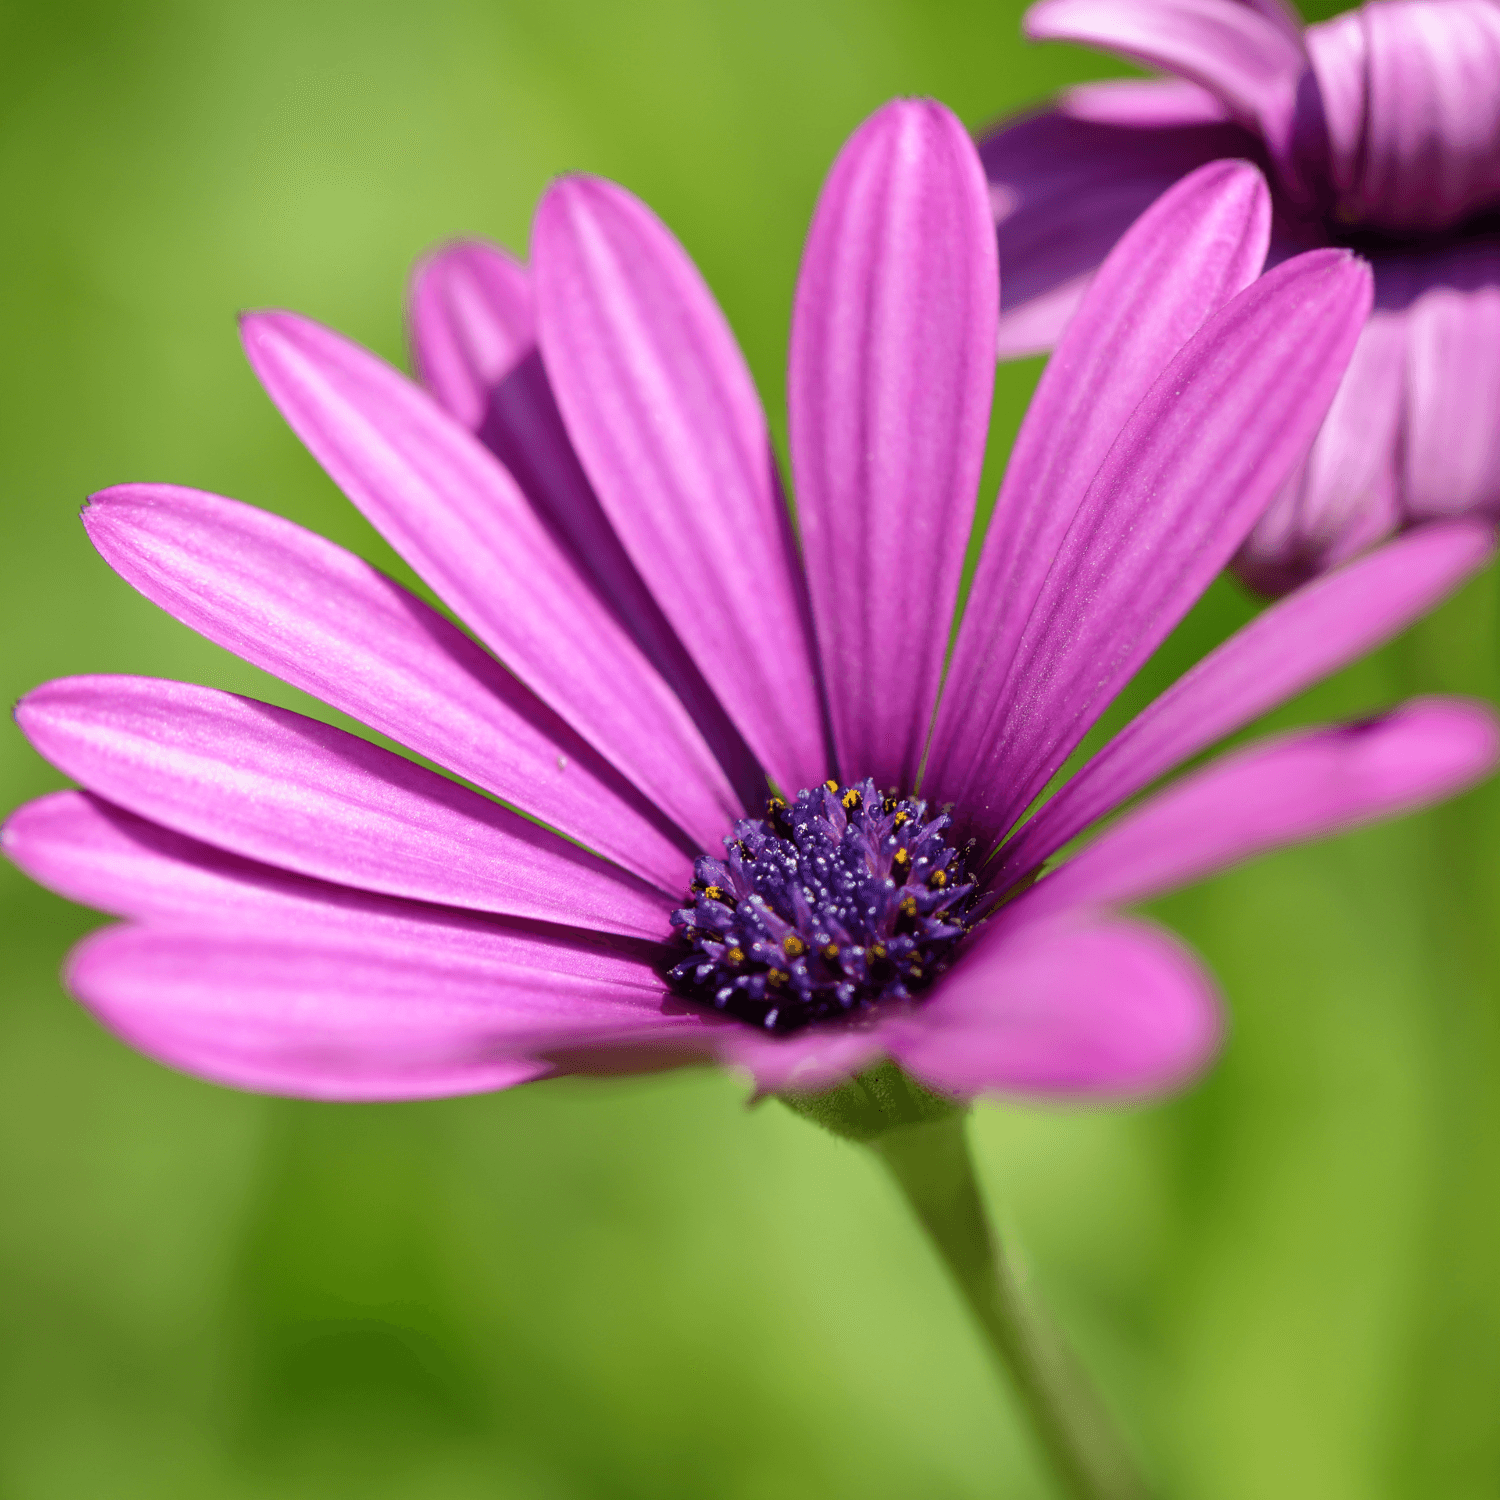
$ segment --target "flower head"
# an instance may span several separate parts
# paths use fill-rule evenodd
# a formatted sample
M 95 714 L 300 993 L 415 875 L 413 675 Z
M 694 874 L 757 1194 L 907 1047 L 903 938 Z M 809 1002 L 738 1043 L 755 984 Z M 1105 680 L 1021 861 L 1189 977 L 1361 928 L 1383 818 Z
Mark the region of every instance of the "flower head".
M 952 820 L 943 813 L 929 819 L 925 802 L 881 793 L 869 778 L 844 788 L 835 781 L 800 793 L 792 805 L 770 798 L 765 819 L 744 819 L 734 826 L 725 858 L 699 857 L 691 904 L 672 915 L 693 951 L 670 971 L 680 988 L 721 1010 L 776 1032 L 790 1032 L 817 1021 L 856 1016 L 920 994 L 944 969 L 972 919 L 977 884 L 944 834 Z
M 1052 873 L 1039 874 L 1077 834 L 1172 769 L 1408 621 L 1489 555 L 1483 529 L 1457 522 L 1393 544 L 1275 607 L 1198 666 L 1027 820 L 1025 814 L 1101 712 L 1231 555 L 1320 422 L 1368 310 L 1368 272 L 1345 251 L 1317 250 L 1260 277 L 1270 215 L 1264 183 L 1244 164 L 1211 165 L 1171 191 L 1109 256 L 1046 374 L 1017 443 L 950 661 L 944 663 L 986 435 L 998 312 L 995 243 L 980 163 L 960 123 L 935 103 L 895 102 L 863 125 L 835 163 L 810 231 L 794 313 L 789 390 L 801 546 L 794 539 L 762 413 L 729 328 L 686 254 L 652 213 L 617 185 L 578 176 L 554 184 L 538 208 L 529 271 L 493 246 L 450 246 L 419 269 L 411 311 L 421 388 L 334 333 L 287 313 L 247 317 L 245 347 L 268 392 L 309 449 L 473 635 L 348 552 L 272 514 L 196 490 L 131 484 L 94 497 L 83 522 L 113 568 L 178 619 L 442 768 L 440 772 L 323 722 L 208 688 L 122 676 L 44 684 L 17 708 L 35 746 L 85 787 L 32 802 L 5 825 L 5 850 L 40 881 L 128 920 L 82 943 L 67 970 L 73 991 L 118 1034 L 171 1065 L 240 1086 L 331 1098 L 403 1098 L 494 1088 L 542 1075 L 714 1058 L 750 1070 L 762 1089 L 819 1088 L 887 1056 L 939 1092 L 1141 1093 L 1184 1079 L 1212 1055 L 1221 1029 L 1212 985 L 1175 940 L 1115 910 L 1251 853 L 1445 794 L 1487 770 L 1497 751 L 1493 715 L 1464 702 L 1422 701 L 1367 724 L 1304 733 L 1238 751 L 1154 795 Z
M 1048 111 L 998 129 L 981 144 L 997 212 L 1007 287 L 1000 350 L 1013 355 L 1049 346 L 1076 304 L 1089 275 L 1122 231 L 1166 186 L 1208 160 L 1241 156 L 1261 163 L 1270 178 L 1276 215 L 1272 261 L 1319 244 L 1353 247 L 1370 261 L 1375 275 L 1374 309 L 1320 435 L 1238 554 L 1240 574 L 1265 593 L 1281 593 L 1402 528 L 1462 514 L 1500 520 L 1500 191 L 1500 7 L 1491 0 L 1377 0 L 1305 29 L 1281 0 L 1041 0 L 1026 15 L 1027 34 L 1102 47 L 1175 77 L 1090 84 L 1066 92 Z

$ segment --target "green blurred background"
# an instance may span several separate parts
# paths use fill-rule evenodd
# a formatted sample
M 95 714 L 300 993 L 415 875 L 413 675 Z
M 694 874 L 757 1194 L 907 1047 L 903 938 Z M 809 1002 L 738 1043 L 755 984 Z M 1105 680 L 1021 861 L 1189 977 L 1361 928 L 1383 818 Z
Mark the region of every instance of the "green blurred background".
M 0 871 L 6 955 L 0 1016 L 0 1497 L 194 1497 L 1031 1497 L 1051 1493 L 946 1284 L 871 1161 L 713 1074 L 551 1084 L 503 1096 L 394 1107 L 328 1107 L 243 1096 L 168 1073 L 108 1037 L 57 988 L 62 953 L 99 919 Z M 3 674 L 8 698 L 58 673 L 117 670 L 183 677 L 316 708 L 177 626 L 108 573 L 75 521 L 84 494 L 112 482 L 160 478 L 225 492 L 294 517 L 403 572 L 282 426 L 240 357 L 232 315 L 239 306 L 286 305 L 323 319 L 400 360 L 402 282 L 415 255 L 454 232 L 483 232 L 523 248 L 531 205 L 549 176 L 575 166 L 616 176 L 653 203 L 696 255 L 741 336 L 780 434 L 784 336 L 800 242 L 821 177 L 844 135 L 892 93 L 933 92 L 975 127 L 1070 80 L 1119 71 L 1099 57 L 1021 43 L 1018 5 L 787 0 L 648 0 L 622 5 L 290 0 L 14 5 L 0 13 L 0 265 Z M 988 1191 L 1166 1494 L 1183 1497 L 1500 1496 L 1500 1062 L 1495 939 L 1500 802 L 1494 787 L 1439 812 L 1261 862 L 1159 906 L 1223 977 L 1235 1023 L 1222 1065 L 1184 1099 L 1123 1114 L 981 1107 L 974 1132 Z M 1286 724 L 1360 711 L 1433 687 L 1495 696 L 1496 580 L 1492 572 L 1401 642 L 1276 716 Z M 1131 701 L 1204 652 L 1253 609 L 1223 582 L 1153 663 Z M 0 742 L 0 800 L 8 806 L 62 783 L 8 727 Z M 1002 459 L 1039 364 L 1001 371 L 995 449 Z

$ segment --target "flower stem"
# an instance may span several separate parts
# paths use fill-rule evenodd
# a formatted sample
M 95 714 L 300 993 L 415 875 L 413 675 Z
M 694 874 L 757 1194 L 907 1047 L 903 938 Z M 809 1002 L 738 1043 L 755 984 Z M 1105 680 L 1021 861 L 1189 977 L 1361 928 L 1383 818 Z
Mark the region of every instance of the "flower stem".
M 1050 1457 L 1067 1494 L 1078 1500 L 1140 1500 L 1147 1492 L 1105 1410 L 1057 1329 L 1025 1287 L 991 1226 L 979 1190 L 965 1132 L 966 1114 L 955 1112 L 945 1117 L 892 1129 L 866 1142 L 884 1161 L 946 1265 L 985 1336 L 995 1359 L 1012 1381 L 1038 1439 Z

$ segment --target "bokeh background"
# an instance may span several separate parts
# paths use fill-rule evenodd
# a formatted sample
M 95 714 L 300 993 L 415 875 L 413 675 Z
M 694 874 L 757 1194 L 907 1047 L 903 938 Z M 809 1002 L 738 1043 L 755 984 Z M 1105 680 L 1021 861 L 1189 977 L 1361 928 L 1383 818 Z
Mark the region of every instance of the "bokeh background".
M 539 1086 L 507 1095 L 397 1107 L 322 1106 L 245 1096 L 175 1075 L 126 1051 L 58 989 L 61 955 L 100 919 L 32 887 L 0 869 L 0 1496 L 31 1500 L 562 1497 L 1033 1497 L 1051 1493 L 948 1288 L 873 1162 L 772 1106 L 747 1111 L 742 1083 L 708 1073 Z M 128 671 L 181 677 L 322 710 L 177 626 L 109 574 L 75 520 L 86 492 L 123 480 L 167 479 L 233 494 L 319 529 L 410 578 L 284 429 L 240 357 L 233 312 L 280 304 L 317 316 L 401 361 L 403 278 L 424 247 L 463 231 L 524 247 L 531 205 L 549 176 L 576 167 L 616 176 L 655 205 L 699 260 L 744 343 L 781 439 L 784 337 L 800 243 L 821 177 L 844 135 L 893 93 L 932 92 L 974 126 L 1116 65 L 1074 50 L 1023 45 L 1015 0 L 640 0 L 624 4 L 361 0 L 9 4 L 0 15 L 0 518 L 5 695 L 72 671 Z M 982 1106 L 973 1132 L 989 1194 L 1166 1494 L 1188 1498 L 1500 1495 L 1500 1006 L 1496 986 L 1500 796 L 1492 787 L 1438 812 L 1260 862 L 1158 906 L 1222 976 L 1235 1018 L 1222 1065 L 1185 1098 L 1120 1114 Z M 1416 690 L 1497 694 L 1494 572 L 1399 642 L 1276 716 L 1283 725 L 1374 709 Z M 1223 581 L 1151 665 L 1130 701 L 1208 650 L 1255 607 Z M 8 725 L 0 739 L 0 799 L 6 806 L 61 784 Z M 1040 363 L 1001 371 L 987 500 Z

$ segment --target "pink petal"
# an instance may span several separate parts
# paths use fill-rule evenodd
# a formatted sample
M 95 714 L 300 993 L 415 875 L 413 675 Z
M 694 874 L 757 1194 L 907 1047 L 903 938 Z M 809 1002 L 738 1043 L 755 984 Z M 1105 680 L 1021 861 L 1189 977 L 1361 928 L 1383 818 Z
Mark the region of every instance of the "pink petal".
M 1368 651 L 1410 624 L 1493 557 L 1496 543 L 1489 527 L 1451 522 L 1425 527 L 1309 584 L 1265 612 L 1206 657 L 1119 733 L 1017 833 L 1002 851 L 998 880 L 1005 883 L 1030 872 L 1088 827 L 1167 772 Z
M 724 1027 L 712 1035 L 713 1052 L 719 1063 L 751 1075 L 758 1095 L 785 1091 L 816 1092 L 828 1089 L 880 1060 L 886 1053 L 884 1029 L 877 1025 L 865 1027 L 834 1025 L 808 1028 L 784 1037 L 773 1037 L 744 1024 Z
M 1326 138 L 1327 161 L 1326 172 L 1336 201 L 1348 202 L 1357 182 L 1363 151 L 1367 105 L 1367 47 L 1362 8 L 1352 9 L 1307 28 L 1304 42 L 1317 85 Z
M 188 837 L 80 790 L 46 795 L 14 811 L 0 830 L 0 845 L 8 858 L 33 879 L 72 901 L 136 921 L 182 928 L 218 928 L 244 936 L 346 934 L 354 938 L 481 952 L 492 939 L 504 942 L 517 924 L 483 913 L 421 903 L 331 884 L 246 858 Z M 574 945 L 619 946 L 622 940 L 578 932 L 570 938 Z
M 1299 36 L 1255 8 L 1229 0 L 1042 0 L 1027 12 L 1023 25 L 1030 38 L 1074 41 L 1103 49 L 1190 80 L 1215 94 L 1241 122 L 1259 129 L 1278 164 L 1289 162 L 1297 84 L 1306 63 Z
M 1063 90 L 1058 97 L 1059 111 L 1075 120 L 1152 130 L 1173 126 L 1223 123 L 1230 118 L 1229 111 L 1216 95 L 1185 79 L 1169 77 L 1109 79 L 1079 84 Z
M 246 317 L 243 336 L 253 367 L 286 419 L 339 485 L 444 601 L 492 648 L 510 670 L 683 828 L 701 848 L 715 845 L 737 813 L 737 799 L 680 702 L 575 570 L 503 468 L 428 396 L 374 356 L 319 325 L 284 312 Z
M 171 486 L 131 485 L 97 494 L 82 516 L 89 535 L 110 565 L 145 596 L 200 633 L 676 894 L 690 879 L 691 863 L 670 827 L 611 766 L 462 632 L 408 591 L 347 551 L 282 518 L 218 496 Z
M 1329 835 L 1451 796 L 1488 775 L 1500 754 L 1500 723 L 1491 707 L 1460 699 L 1418 699 L 1372 721 L 1298 733 L 1263 741 L 1219 759 L 1149 798 L 1003 912 L 1002 921 L 1022 921 L 1081 904 L 1114 906 L 1146 900 L 1272 849 Z
M 1221 1044 L 1224 1026 L 1212 981 L 1183 946 L 1152 925 L 1130 919 L 1073 919 L 1004 931 L 982 930 L 927 1004 L 883 1029 L 892 1053 L 905 1069 L 938 1092 L 964 1097 L 987 1093 L 1094 1098 L 1157 1094 L 1180 1086 L 1209 1063 Z
M 1003 360 L 1046 350 L 1058 341 L 1098 266 L 1125 231 L 1176 181 L 1209 161 L 1257 154 L 1256 138 L 1223 118 L 1222 106 L 1195 86 L 1174 80 L 1122 80 L 1070 90 L 1053 110 L 1010 123 L 980 138 L 979 150 L 989 183 L 1003 273 L 999 353 Z M 1220 117 L 1204 117 L 1205 103 Z
M 1238 0 L 1238 3 L 1246 4 L 1279 29 L 1295 44 L 1300 45 L 1304 38 L 1304 28 L 1300 14 L 1290 0 Z
M 1009 679 L 997 695 L 988 750 L 963 792 L 946 794 L 987 838 L 1003 834 L 1043 788 L 1097 717 L 1223 567 L 1316 434 L 1370 308 L 1369 268 L 1344 251 L 1324 250 L 1297 257 L 1268 272 L 1211 317 L 1173 360 L 1127 423 L 1091 486 L 1063 542 L 1023 635 Z
M 646 1036 L 674 1037 L 703 1030 L 701 1020 L 662 1013 L 660 981 L 637 959 L 536 937 L 512 935 L 476 953 L 339 937 L 268 938 L 153 928 L 114 928 L 84 941 L 69 960 L 67 984 L 104 1024 L 132 1045 L 171 1066 L 233 1087 L 330 1100 L 392 1100 L 438 1097 L 505 1087 L 548 1070 L 539 1055 L 551 1046 L 617 1045 Z
M 665 935 L 671 903 L 659 893 L 552 833 L 459 785 L 341 730 L 253 700 L 190 685 L 138 677 L 67 678 L 44 685 L 20 701 L 17 722 L 39 752 L 90 789 L 132 811 L 234 852 L 311 876 L 393 895 L 657 939 Z
M 517 260 L 499 247 L 480 241 L 464 241 L 448 245 L 427 256 L 414 268 L 408 304 L 410 338 L 417 377 L 443 407 L 473 432 L 484 425 L 492 390 L 534 347 L 534 318 L 529 274 Z
M 873 776 L 879 786 L 914 787 L 941 675 L 985 447 L 994 376 L 999 273 L 983 174 L 965 129 L 949 111 L 930 101 L 899 100 L 876 113 L 851 137 L 828 176 L 810 229 L 796 295 L 789 362 L 790 448 L 811 593 L 838 762 L 846 779 Z
M 828 773 L 822 719 L 801 575 L 776 477 L 765 423 L 749 373 L 725 319 L 686 253 L 650 210 L 621 188 L 594 178 L 572 177 L 553 185 L 538 208 L 532 236 L 540 346 L 567 428 L 606 514 L 674 629 L 768 774 L 785 789 L 814 785 Z
M 1500 517 L 1500 287 L 1490 285 L 1473 291 L 1438 286 L 1417 299 L 1409 313 L 1409 357 L 1405 417 L 1405 509 L 1411 520 L 1473 513 Z
M 979 562 L 935 724 L 923 792 L 940 803 L 957 800 L 994 740 L 996 718 L 1009 709 L 996 697 L 1068 528 L 1123 425 L 1169 362 L 1209 317 L 1250 283 L 1260 270 L 1269 236 L 1270 199 L 1260 174 L 1245 163 L 1221 162 L 1202 167 L 1162 196 L 1127 233 L 1107 259 L 1043 375 L 1012 452 Z
M 635 569 L 599 504 L 570 441 L 535 343 L 530 275 L 506 251 L 483 242 L 462 242 L 427 258 L 414 283 L 409 315 L 418 368 L 438 399 L 473 431 L 506 468 L 577 572 L 586 580 L 683 703 L 746 807 L 758 808 L 766 797 L 765 777 Z
M 1392 0 L 1362 7 L 1359 13 L 1365 32 L 1367 93 L 1359 181 L 1346 206 L 1356 220 L 1395 230 L 1432 230 L 1448 227 L 1500 199 L 1500 10 L 1489 0 Z
M 1361 334 L 1344 378 L 1308 454 L 1247 537 L 1235 559 L 1235 569 L 1251 587 L 1270 597 L 1285 593 L 1381 540 L 1395 530 L 1400 520 L 1397 465 L 1406 371 L 1409 320 L 1405 311 L 1375 309 Z

